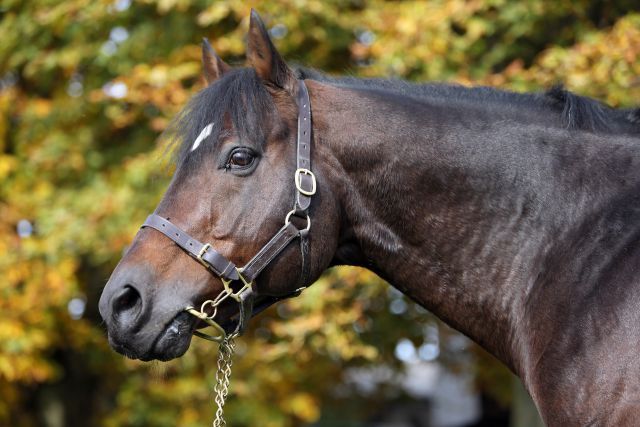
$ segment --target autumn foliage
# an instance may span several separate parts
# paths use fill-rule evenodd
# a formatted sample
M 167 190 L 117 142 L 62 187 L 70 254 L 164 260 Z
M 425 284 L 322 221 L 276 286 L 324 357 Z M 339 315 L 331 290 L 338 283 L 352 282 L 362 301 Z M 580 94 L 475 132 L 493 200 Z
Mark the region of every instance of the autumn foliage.
M 517 91 L 541 90 L 561 81 L 578 93 L 599 98 L 615 106 L 630 106 L 640 101 L 640 16 L 632 1 L 560 0 L 440 0 L 436 1 L 328 0 L 264 1 L 259 4 L 238 0 L 206 2 L 191 0 L 65 0 L 5 0 L 0 6 L 0 326 L 0 425 L 135 426 L 206 426 L 213 412 L 211 397 L 216 350 L 210 343 L 197 341 L 184 358 L 167 364 L 144 364 L 123 359 L 109 348 L 96 306 L 102 286 L 146 215 L 153 210 L 173 171 L 158 137 L 171 118 L 202 85 L 199 40 L 207 36 L 219 54 L 230 63 L 242 64 L 250 6 L 259 8 L 283 57 L 331 73 L 493 85 Z M 343 382 L 344 371 L 350 367 L 386 364 L 396 373 L 403 368 L 393 354 L 397 342 L 405 337 L 419 346 L 428 339 L 423 330 L 434 321 L 429 314 L 404 300 L 377 277 L 362 270 L 336 268 L 302 295 L 258 317 L 239 345 L 227 414 L 231 426 L 287 427 L 305 425 L 341 408 L 364 417 L 393 391 L 383 390 L 363 400 Z M 503 374 L 494 365 L 477 378 L 505 400 L 509 400 Z M 399 299 L 405 305 L 392 311 L 388 306 Z

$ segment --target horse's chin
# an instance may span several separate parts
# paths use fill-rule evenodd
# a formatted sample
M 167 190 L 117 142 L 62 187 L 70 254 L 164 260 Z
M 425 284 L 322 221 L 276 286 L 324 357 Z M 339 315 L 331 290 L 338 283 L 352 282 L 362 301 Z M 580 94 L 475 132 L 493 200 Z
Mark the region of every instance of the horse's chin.
M 118 352 L 131 359 L 138 359 L 144 361 L 150 361 L 154 360 L 167 361 L 180 357 L 185 354 L 189 347 L 193 336 L 193 332 L 197 323 L 195 318 L 186 312 L 180 312 L 174 317 L 156 337 L 150 345 L 144 345 L 144 343 L 138 343 L 138 345 L 129 345 L 118 343 L 110 337 L 110 342 L 113 348 Z

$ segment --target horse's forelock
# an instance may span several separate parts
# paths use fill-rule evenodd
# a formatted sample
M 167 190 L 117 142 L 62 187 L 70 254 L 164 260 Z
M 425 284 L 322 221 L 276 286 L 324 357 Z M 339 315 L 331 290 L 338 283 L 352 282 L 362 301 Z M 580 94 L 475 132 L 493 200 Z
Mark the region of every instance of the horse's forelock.
M 169 141 L 171 151 L 177 164 L 188 168 L 200 158 L 216 149 L 223 131 L 230 124 L 240 139 L 248 139 L 261 143 L 265 141 L 264 124 L 273 110 L 273 102 L 268 92 L 252 68 L 240 68 L 230 71 L 212 85 L 205 88 L 195 95 L 186 106 L 172 121 L 162 137 Z M 196 150 L 192 150 L 194 143 L 208 126 L 207 137 L 199 142 Z

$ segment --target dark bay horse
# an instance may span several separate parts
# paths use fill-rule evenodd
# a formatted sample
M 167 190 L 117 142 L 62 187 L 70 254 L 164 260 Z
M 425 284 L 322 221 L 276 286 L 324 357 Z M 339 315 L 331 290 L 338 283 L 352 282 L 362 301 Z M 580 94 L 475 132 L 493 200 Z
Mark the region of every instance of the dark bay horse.
M 544 94 L 516 94 L 484 88 L 471 89 L 444 85 L 412 85 L 397 81 L 330 78 L 313 71 L 288 67 L 272 44 L 258 15 L 252 12 L 248 41 L 248 68 L 229 68 L 205 43 L 203 58 L 208 86 L 198 94 L 171 127 L 182 142 L 173 179 L 154 215 L 197 241 L 210 242 L 216 261 L 229 260 L 230 265 L 246 265 L 278 233 L 292 205 L 295 230 L 310 228 L 302 246 L 287 240 L 265 262 L 258 281 L 249 285 L 255 297 L 253 313 L 311 283 L 331 264 L 359 265 L 374 271 L 408 296 L 483 346 L 521 377 L 548 426 L 637 425 L 640 413 L 640 115 L 635 110 L 617 110 L 558 88 Z M 105 287 L 99 306 L 114 349 L 132 358 L 166 360 L 183 355 L 201 322 L 183 310 L 214 298 L 245 271 L 214 267 L 215 276 L 186 253 L 155 225 L 141 229 Z M 305 215 L 298 215 L 300 117 L 302 89 L 307 90 L 311 108 L 311 167 L 317 187 Z M 217 320 L 229 332 L 239 323 L 238 304 L 229 299 L 218 306 Z

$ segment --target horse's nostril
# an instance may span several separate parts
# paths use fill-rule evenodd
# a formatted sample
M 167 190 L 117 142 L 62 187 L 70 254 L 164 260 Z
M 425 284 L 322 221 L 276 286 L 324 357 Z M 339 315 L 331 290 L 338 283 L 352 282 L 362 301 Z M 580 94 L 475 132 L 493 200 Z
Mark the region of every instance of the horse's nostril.
M 140 310 L 142 303 L 140 293 L 133 287 L 129 285 L 125 285 L 122 291 L 113 299 L 113 315 L 119 318 L 126 317 L 136 317 Z

